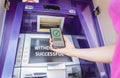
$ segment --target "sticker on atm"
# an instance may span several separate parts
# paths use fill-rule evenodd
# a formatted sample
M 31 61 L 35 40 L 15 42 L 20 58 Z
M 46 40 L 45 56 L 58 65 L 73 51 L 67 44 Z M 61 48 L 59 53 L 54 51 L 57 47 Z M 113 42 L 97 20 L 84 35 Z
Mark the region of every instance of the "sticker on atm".
M 28 2 L 35 3 L 39 3 L 39 0 L 22 0 L 22 2 Z

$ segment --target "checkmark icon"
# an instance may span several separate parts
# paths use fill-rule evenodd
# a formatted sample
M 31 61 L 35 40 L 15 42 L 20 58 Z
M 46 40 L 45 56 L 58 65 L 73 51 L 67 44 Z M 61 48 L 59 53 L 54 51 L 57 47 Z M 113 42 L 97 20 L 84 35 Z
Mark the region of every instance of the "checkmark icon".
M 54 29 L 53 34 L 55 37 L 59 37 L 60 35 L 60 31 L 59 30 L 55 30 Z

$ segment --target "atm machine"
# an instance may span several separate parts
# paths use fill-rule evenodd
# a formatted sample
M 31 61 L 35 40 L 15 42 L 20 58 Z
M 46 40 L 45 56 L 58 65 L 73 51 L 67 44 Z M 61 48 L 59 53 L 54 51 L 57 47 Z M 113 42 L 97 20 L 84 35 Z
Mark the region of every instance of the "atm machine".
M 102 63 L 98 63 L 92 62 L 77 58 L 67 56 L 52 51 L 49 46 L 50 30 L 48 30 L 52 27 L 60 27 L 63 33 L 71 42 L 75 47 L 76 48 L 90 48 L 94 47 L 99 46 L 99 41 L 97 38 L 98 33 L 96 33 L 95 28 L 95 22 L 92 15 L 92 10 L 91 1 L 76 1 L 78 0 L 72 1 L 60 1 L 55 0 L 55 3 L 50 0 L 47 1 L 41 0 L 41 3 L 26 3 L 18 2 L 14 17 L 14 19 L 12 22 L 10 35 L 6 52 L 6 55 L 4 60 L 4 64 L 0 63 L 3 65 L 3 69 L 1 71 L 1 78 L 109 78 L 108 74 L 106 69 Z M 4 47 L 2 51 L 6 51 Z M 2 57 L 5 55 L 1 56 Z

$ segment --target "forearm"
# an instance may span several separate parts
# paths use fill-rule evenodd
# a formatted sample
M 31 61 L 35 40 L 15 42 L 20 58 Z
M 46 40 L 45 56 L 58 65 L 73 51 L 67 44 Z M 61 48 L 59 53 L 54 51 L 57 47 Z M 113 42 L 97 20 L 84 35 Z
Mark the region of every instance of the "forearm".
M 91 61 L 98 62 L 111 63 L 114 51 L 114 49 L 115 45 L 109 45 L 111 46 L 107 46 L 95 48 L 81 49 L 75 49 L 74 53 L 72 54 L 75 58 L 76 57 L 87 60 Z
M 50 46 L 51 50 L 52 50 L 58 53 L 61 53 L 68 56 L 75 57 L 87 60 L 91 61 L 98 62 L 110 63 L 112 60 L 113 55 L 115 46 L 115 44 L 108 46 L 101 47 L 95 48 L 78 49 L 74 48 L 74 45 L 72 44 L 71 43 L 66 37 L 64 37 L 66 45 L 66 47 L 64 48 L 59 49 L 58 47 L 58 49 L 54 49 L 52 46 L 52 44 L 53 44 L 51 40 L 50 41 Z

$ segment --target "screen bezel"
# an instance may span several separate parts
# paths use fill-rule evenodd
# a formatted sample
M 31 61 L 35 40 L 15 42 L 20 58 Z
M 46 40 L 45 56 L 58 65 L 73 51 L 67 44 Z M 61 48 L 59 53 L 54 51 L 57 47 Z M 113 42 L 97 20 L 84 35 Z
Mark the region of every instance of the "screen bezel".
M 51 62 L 37 63 L 29 63 L 30 52 L 30 48 L 31 38 L 50 38 L 50 35 L 46 34 L 26 34 L 25 37 L 25 41 L 23 53 L 22 64 L 22 66 L 48 66 L 50 64 L 58 64 L 62 63 L 66 65 L 69 65 L 80 64 L 79 59 L 78 58 L 70 57 L 72 58 L 72 62 Z M 67 38 L 73 43 L 72 39 L 70 35 L 66 35 Z

